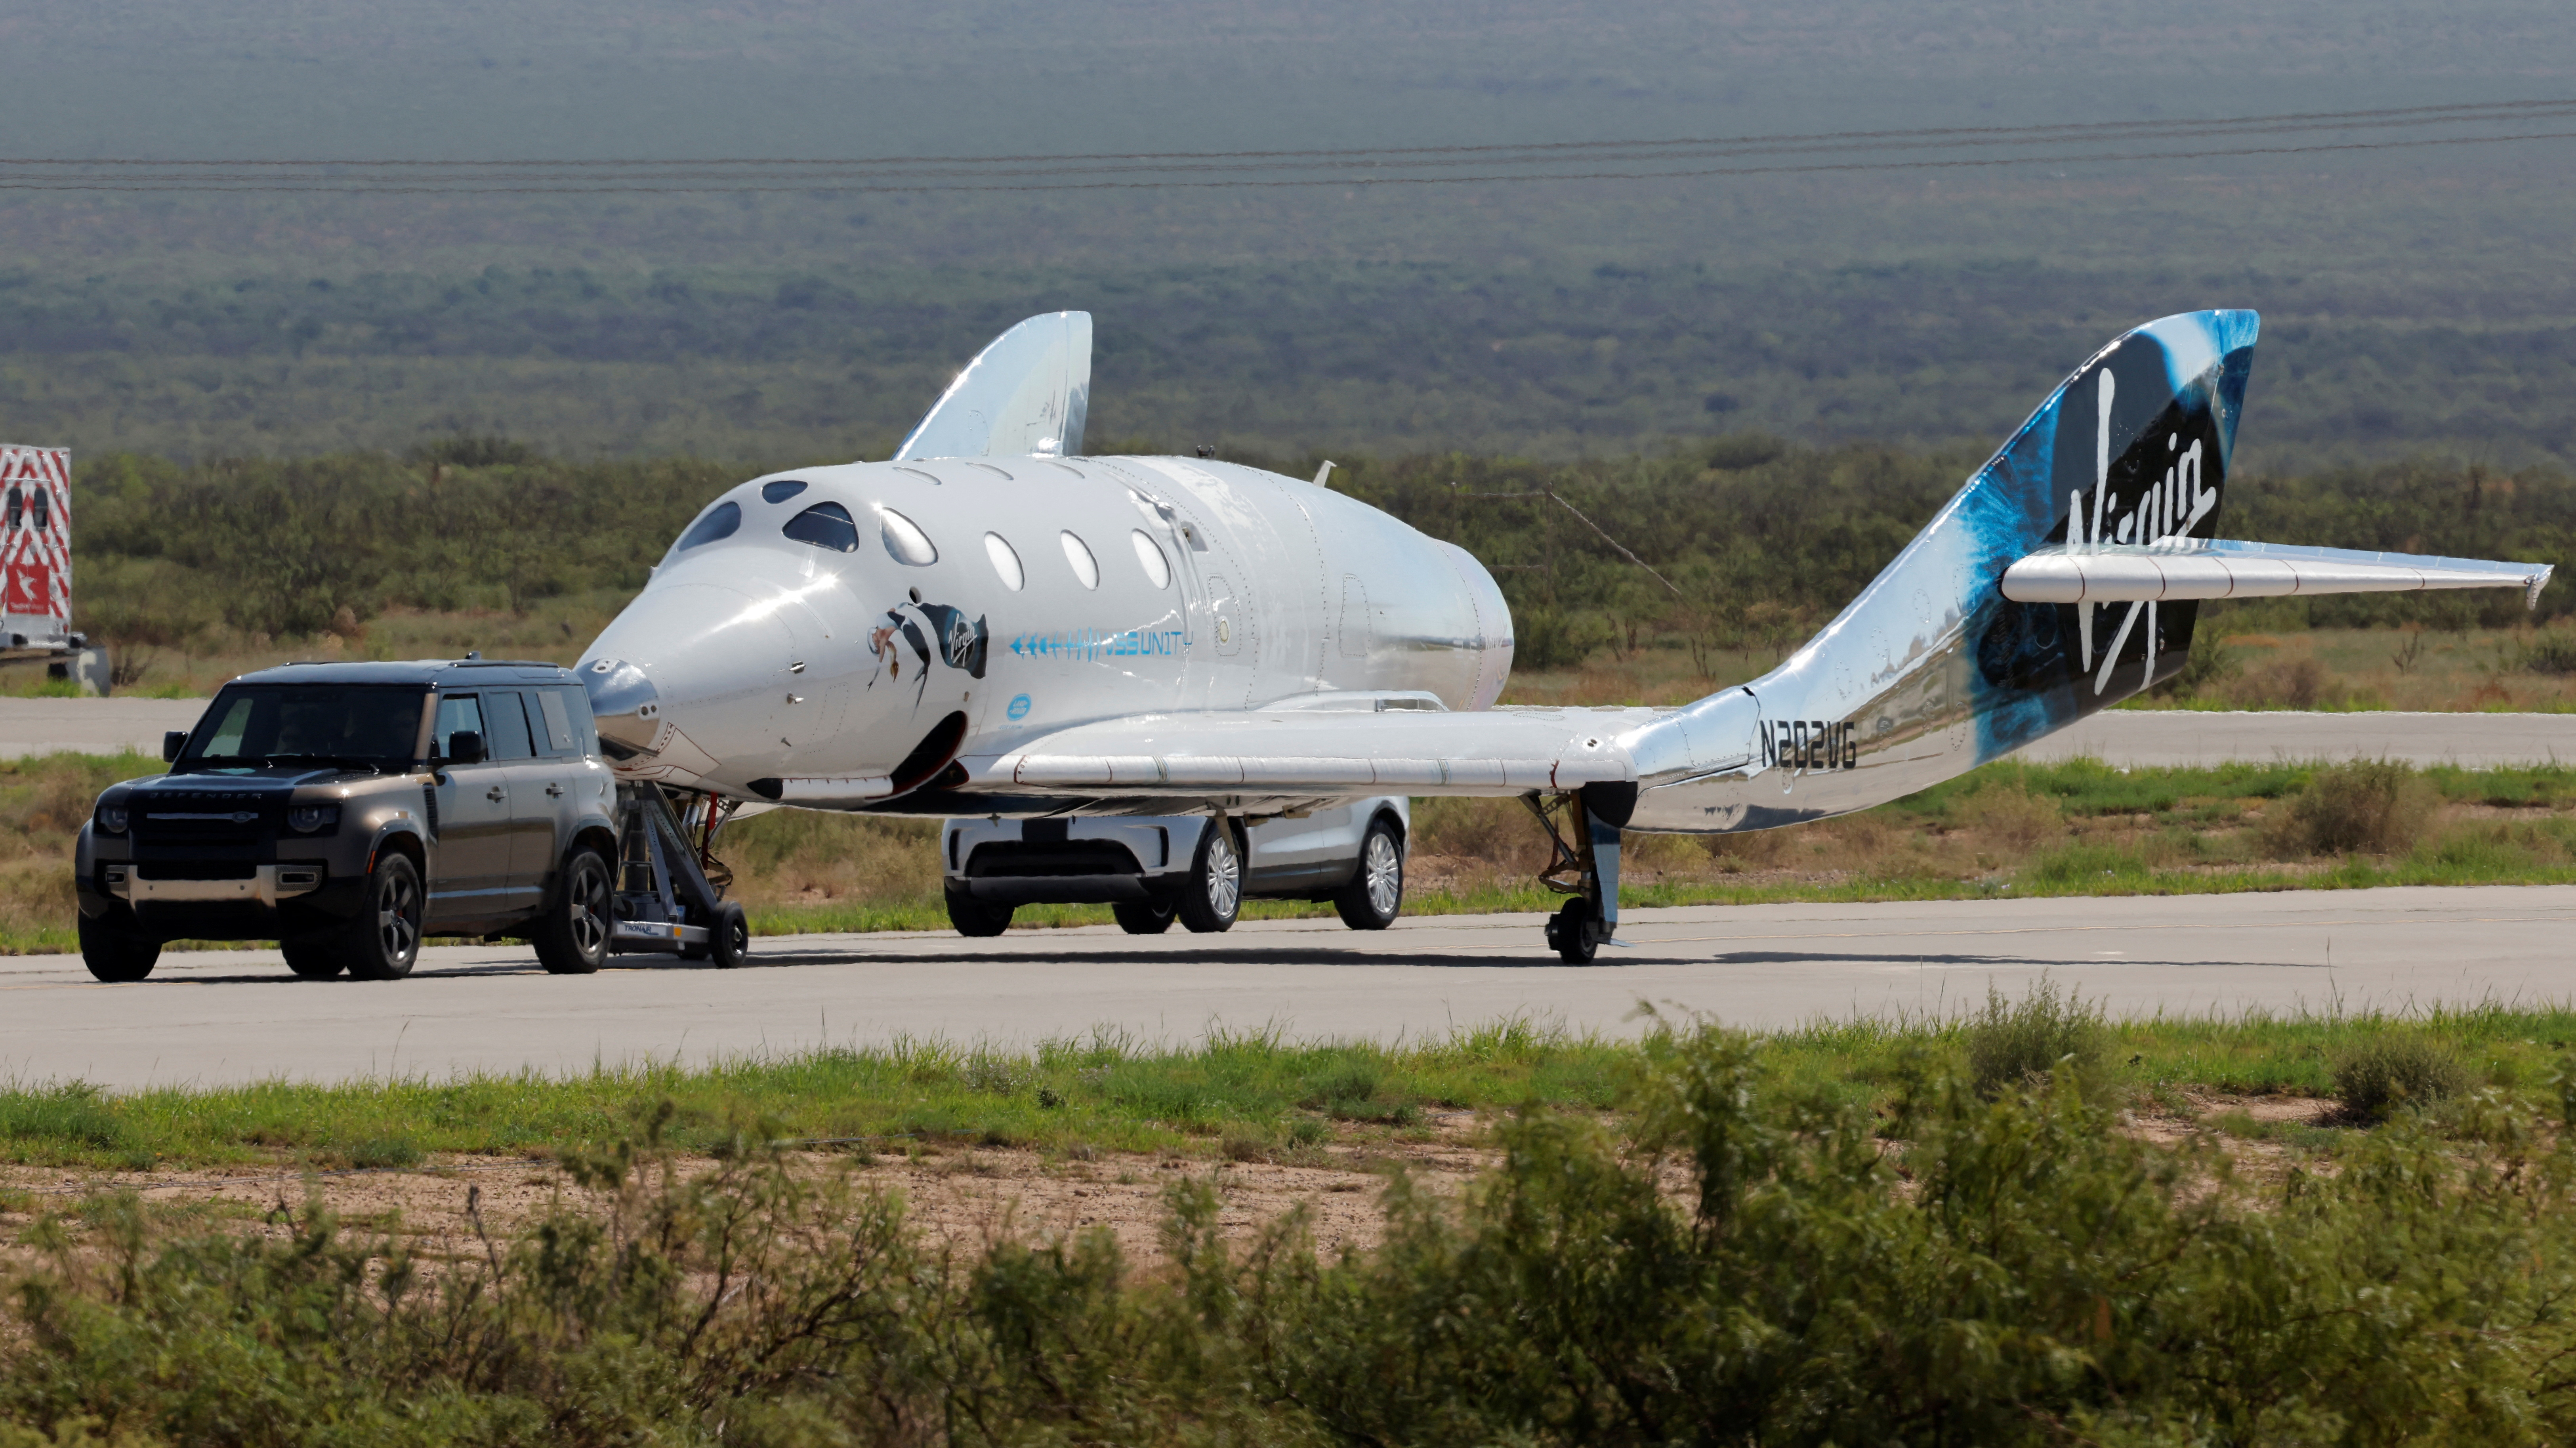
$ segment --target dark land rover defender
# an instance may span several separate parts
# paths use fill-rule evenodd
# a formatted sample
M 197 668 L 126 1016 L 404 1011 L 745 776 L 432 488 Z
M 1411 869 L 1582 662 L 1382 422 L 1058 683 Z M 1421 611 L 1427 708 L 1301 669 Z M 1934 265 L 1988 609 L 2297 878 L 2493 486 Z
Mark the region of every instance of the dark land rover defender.
M 602 756 L 587 697 L 572 672 L 554 664 L 474 660 L 290 665 L 241 676 L 221 689 L 193 730 L 164 739 L 170 773 L 113 785 L 100 796 L 77 847 L 78 936 L 87 967 L 102 981 L 143 979 L 169 939 L 276 939 L 296 975 L 393 980 L 410 972 L 425 935 L 527 938 L 551 973 L 595 972 L 614 948 L 675 951 L 738 964 L 749 938 L 739 906 L 719 901 L 660 790 L 617 782 Z

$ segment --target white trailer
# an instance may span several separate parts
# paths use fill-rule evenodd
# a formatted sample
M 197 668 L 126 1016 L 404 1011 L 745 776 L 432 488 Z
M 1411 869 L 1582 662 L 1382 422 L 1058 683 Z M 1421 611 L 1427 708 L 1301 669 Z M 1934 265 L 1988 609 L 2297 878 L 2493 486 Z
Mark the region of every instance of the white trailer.
M 105 652 L 71 629 L 72 575 L 69 449 L 0 444 L 0 663 L 42 661 L 56 677 L 72 679 L 87 694 L 108 694 L 111 674 Z

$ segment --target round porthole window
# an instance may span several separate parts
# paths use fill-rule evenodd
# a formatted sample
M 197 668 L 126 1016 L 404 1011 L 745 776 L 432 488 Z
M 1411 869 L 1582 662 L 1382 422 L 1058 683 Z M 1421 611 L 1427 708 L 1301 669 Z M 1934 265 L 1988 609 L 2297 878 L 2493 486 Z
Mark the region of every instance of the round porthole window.
M 1086 589 L 1097 589 L 1100 579 L 1099 570 L 1094 556 L 1083 541 L 1069 530 L 1059 535 L 1066 560 L 1077 578 Z
M 997 534 L 988 532 L 983 539 L 990 562 L 1005 587 L 1014 592 L 1022 590 L 1026 581 L 1024 568 L 1017 554 L 1007 542 Z
M 1169 587 L 1171 576 L 1169 563 L 1159 546 L 1150 536 L 1141 530 L 1131 532 L 1131 540 L 1138 563 L 1157 591 Z
M 890 509 L 880 509 L 881 535 L 887 551 L 896 561 L 911 566 L 927 566 L 936 562 L 938 554 L 927 535 L 909 519 Z

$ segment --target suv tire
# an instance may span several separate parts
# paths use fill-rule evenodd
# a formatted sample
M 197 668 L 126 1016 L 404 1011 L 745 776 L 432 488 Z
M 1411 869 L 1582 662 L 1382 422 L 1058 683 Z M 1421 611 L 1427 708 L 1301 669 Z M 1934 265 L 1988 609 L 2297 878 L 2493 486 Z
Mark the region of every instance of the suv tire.
M 1240 915 L 1244 872 L 1243 859 L 1237 836 L 1230 822 L 1219 815 L 1202 831 L 1189 873 L 1175 902 L 1178 919 L 1190 932 L 1217 933 L 1230 929 Z
M 1150 899 L 1142 901 L 1121 901 L 1112 903 L 1113 916 L 1124 932 L 1133 935 L 1153 935 L 1167 932 L 1176 919 L 1176 909 L 1171 901 L 1160 899 Z
M 747 914 L 738 902 L 724 902 L 718 908 L 710 928 L 709 954 L 716 968 L 730 969 L 742 966 L 747 960 L 750 938 Z
M 1392 822 L 1382 815 L 1373 820 L 1364 835 L 1353 876 L 1334 897 L 1335 909 L 1346 926 L 1355 930 L 1384 930 L 1392 924 L 1401 910 L 1404 882 L 1404 851 Z
M 1010 926 L 1015 907 L 979 900 L 952 882 L 947 885 L 944 892 L 948 917 L 959 934 L 972 938 L 987 938 L 999 936 Z
M 353 979 L 390 980 L 406 977 L 419 959 L 424 901 L 419 872 L 407 855 L 388 851 L 380 856 L 366 883 L 361 911 L 335 934 L 334 951 Z
M 290 970 L 300 978 L 317 980 L 335 978 L 343 972 L 346 962 L 336 953 L 334 937 L 327 934 L 280 941 L 280 950 Z
M 107 910 L 95 917 L 83 913 L 76 916 L 77 939 L 85 965 L 97 980 L 112 983 L 129 983 L 145 979 L 156 965 L 162 942 L 143 933 L 122 901 L 111 901 Z
M 614 900 L 608 863 L 597 850 L 581 846 L 566 856 L 556 897 L 530 937 L 538 959 L 549 974 L 585 975 L 597 972 L 609 956 L 614 914 Z

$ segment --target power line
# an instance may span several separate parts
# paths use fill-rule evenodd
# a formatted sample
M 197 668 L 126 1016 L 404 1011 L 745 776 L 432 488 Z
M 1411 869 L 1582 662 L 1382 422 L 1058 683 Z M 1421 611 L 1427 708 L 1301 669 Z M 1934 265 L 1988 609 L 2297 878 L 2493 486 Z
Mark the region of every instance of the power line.
M 786 160 L 364 161 L 277 160 L 199 161 L 0 159 L 0 191 L 398 194 L 402 195 L 1010 192 L 1466 184 L 1548 181 L 1648 180 L 2026 165 L 2071 165 L 2333 153 L 2569 139 L 2576 130 L 2312 141 L 2294 145 L 2136 150 L 2144 142 L 2576 118 L 2576 100 L 2536 100 L 2478 105 L 2285 114 L 2206 121 L 2107 122 L 2035 127 L 1948 128 L 1747 137 L 1377 149 Z M 2018 154 L 1888 156 L 1888 152 L 2011 150 Z M 1673 169 L 1696 160 L 1765 161 L 1778 163 Z M 2081 152 L 2032 153 L 2049 145 L 2084 145 Z M 85 167 L 93 174 L 45 174 Z
M 1094 152 L 863 157 L 511 158 L 484 160 L 401 158 L 0 158 L 0 166 L 240 168 L 478 168 L 845 167 L 1107 162 L 1224 162 L 1281 159 L 1344 161 L 1423 156 L 1576 153 L 1634 149 L 1737 147 L 1805 148 L 1811 143 L 1887 142 L 1950 138 L 2018 138 L 2029 143 L 2150 133 L 2222 132 L 2238 128 L 2341 129 L 2353 125 L 2452 124 L 2521 119 L 2534 113 L 2576 112 L 2576 98 L 2532 100 L 2326 112 L 2298 112 L 2216 119 L 2053 123 L 2032 126 L 1920 128 L 1736 136 L 1402 147 L 1174 152 Z

